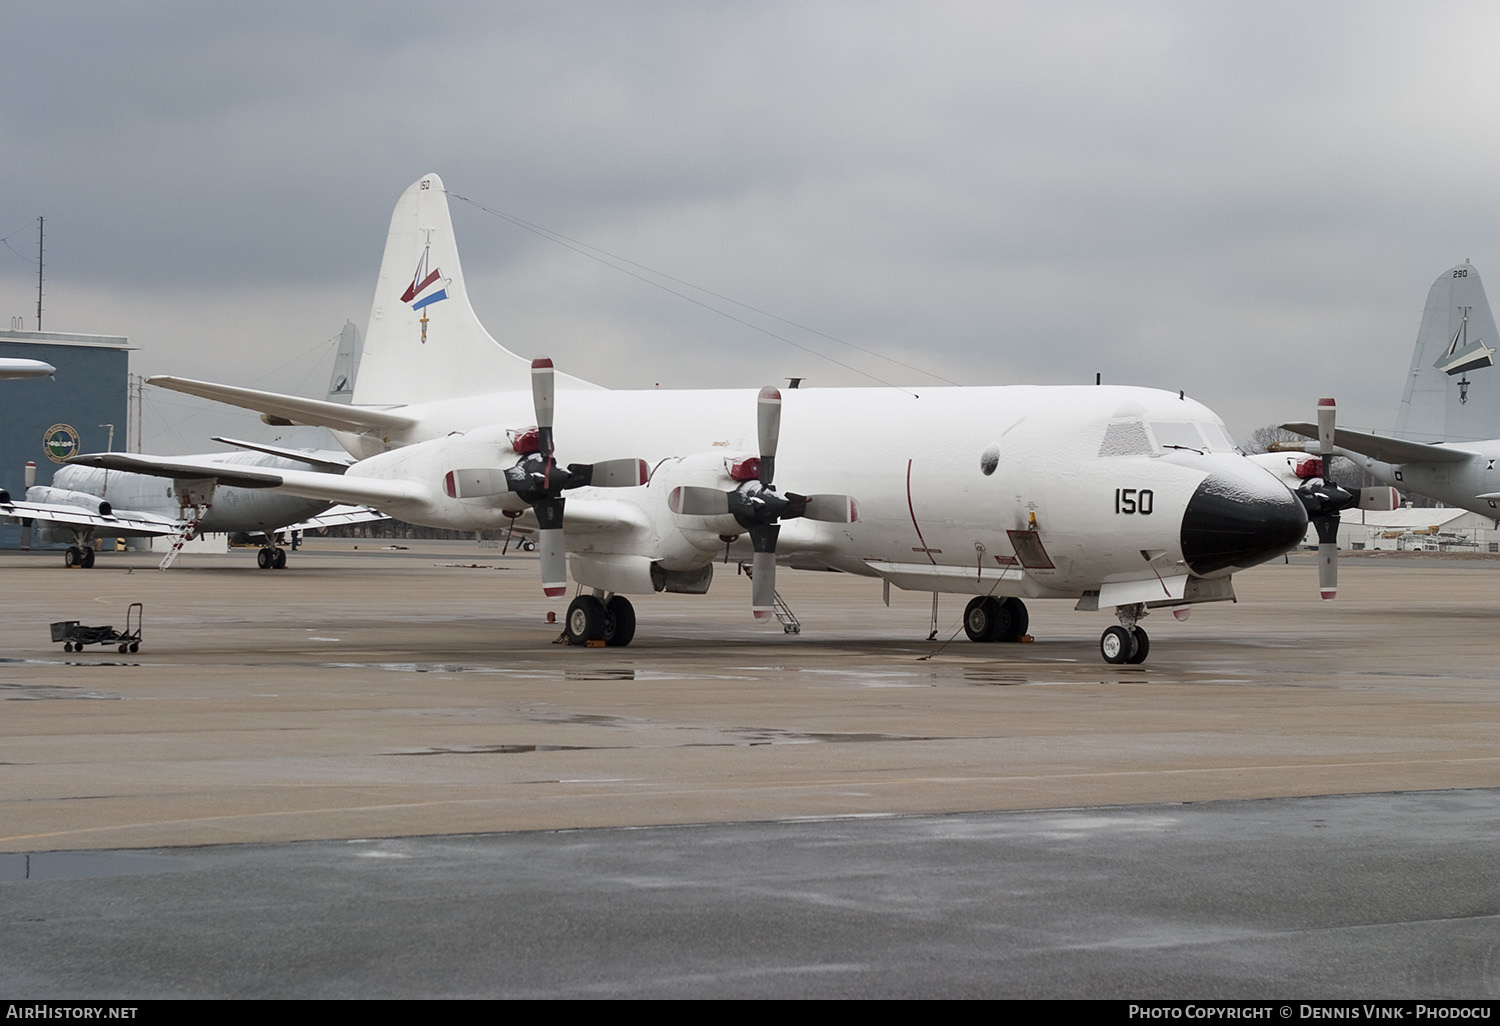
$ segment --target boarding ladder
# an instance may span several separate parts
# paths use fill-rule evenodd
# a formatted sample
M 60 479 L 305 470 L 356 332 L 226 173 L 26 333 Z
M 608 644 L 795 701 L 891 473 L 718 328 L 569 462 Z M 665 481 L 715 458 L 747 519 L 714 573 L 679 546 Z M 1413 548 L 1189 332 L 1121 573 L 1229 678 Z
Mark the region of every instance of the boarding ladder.
M 194 507 L 192 517 L 185 521 L 181 529 L 173 537 L 173 542 L 159 565 L 159 570 L 165 571 L 172 565 L 186 542 L 196 534 L 203 514 L 203 507 Z

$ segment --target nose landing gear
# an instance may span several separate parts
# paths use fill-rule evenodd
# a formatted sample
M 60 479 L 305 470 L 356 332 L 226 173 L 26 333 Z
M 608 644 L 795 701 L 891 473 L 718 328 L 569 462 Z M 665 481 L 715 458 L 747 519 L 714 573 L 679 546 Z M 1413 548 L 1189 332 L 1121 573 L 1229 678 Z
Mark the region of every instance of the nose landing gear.
M 1101 636 L 1100 649 L 1103 659 L 1110 664 L 1139 664 L 1144 662 L 1149 652 L 1150 644 L 1148 635 L 1137 621 L 1147 615 L 1145 605 L 1139 604 L 1115 607 L 1120 624 L 1106 629 Z

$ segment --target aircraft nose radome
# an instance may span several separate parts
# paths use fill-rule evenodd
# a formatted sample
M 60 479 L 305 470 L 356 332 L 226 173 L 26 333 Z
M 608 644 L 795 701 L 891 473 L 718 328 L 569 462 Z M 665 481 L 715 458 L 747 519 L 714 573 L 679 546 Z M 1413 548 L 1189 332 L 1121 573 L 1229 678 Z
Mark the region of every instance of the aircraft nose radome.
M 1216 471 L 1205 478 L 1185 507 L 1181 531 L 1181 545 L 1187 565 L 1196 575 L 1206 575 L 1230 568 L 1247 568 L 1280 555 L 1299 543 L 1305 535 L 1308 520 L 1302 503 L 1269 474 L 1264 482 Z

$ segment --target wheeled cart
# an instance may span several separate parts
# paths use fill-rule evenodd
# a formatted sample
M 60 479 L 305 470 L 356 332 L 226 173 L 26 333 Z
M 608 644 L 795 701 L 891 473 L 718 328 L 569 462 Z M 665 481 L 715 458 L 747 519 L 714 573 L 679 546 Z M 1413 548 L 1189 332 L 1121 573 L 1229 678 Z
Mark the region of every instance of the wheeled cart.
M 88 644 L 117 645 L 119 653 L 138 652 L 142 635 L 143 603 L 135 602 L 128 605 L 124 631 L 117 631 L 111 626 L 84 626 L 78 621 L 60 621 L 51 623 L 51 638 L 53 642 L 63 642 L 65 652 L 80 651 Z

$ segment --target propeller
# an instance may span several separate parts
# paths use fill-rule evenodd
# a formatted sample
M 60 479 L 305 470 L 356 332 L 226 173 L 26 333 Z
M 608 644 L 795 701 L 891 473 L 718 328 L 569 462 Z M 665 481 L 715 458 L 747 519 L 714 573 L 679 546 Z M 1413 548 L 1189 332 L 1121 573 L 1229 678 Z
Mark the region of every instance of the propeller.
M 527 502 L 535 513 L 540 528 L 538 544 L 544 593 L 551 598 L 564 594 L 567 582 L 566 547 L 563 527 L 565 503 L 562 491 L 580 487 L 627 487 L 645 484 L 648 465 L 641 459 L 621 459 L 563 466 L 554 459 L 554 368 L 550 358 L 538 358 L 532 361 L 532 392 L 537 424 L 534 430 L 519 432 L 511 443 L 520 458 L 511 468 L 474 468 L 449 471 L 445 478 L 445 490 L 449 497 L 461 499 L 484 497 L 510 492 Z
M 1307 488 L 1303 500 L 1318 536 L 1319 596 L 1325 600 L 1334 599 L 1337 591 L 1337 536 L 1341 510 L 1355 505 L 1355 496 L 1337 485 L 1332 476 L 1332 458 L 1334 454 L 1334 434 L 1336 418 L 1336 401 L 1326 395 L 1318 400 L 1317 415 L 1319 454 L 1322 464 L 1322 485 Z
M 735 463 L 730 476 L 741 483 L 729 492 L 701 486 L 679 486 L 669 496 L 669 508 L 678 515 L 695 516 L 732 515 L 750 536 L 752 547 L 752 612 L 757 619 L 767 619 L 774 613 L 776 553 L 781 521 L 798 518 L 847 524 L 857 519 L 857 506 L 850 496 L 839 494 L 816 494 L 778 493 L 773 484 L 781 416 L 781 393 L 771 386 L 761 389 L 757 401 L 757 428 L 759 457 Z
M 1333 480 L 1331 469 L 1335 446 L 1336 404 L 1334 398 L 1325 396 L 1318 400 L 1316 431 L 1321 466 L 1313 465 L 1310 472 L 1298 472 L 1307 479 L 1296 490 L 1319 537 L 1319 595 L 1324 600 L 1334 599 L 1337 591 L 1337 535 L 1342 510 L 1352 508 L 1378 511 L 1398 509 L 1400 498 L 1395 489 L 1387 487 L 1345 489 Z M 1278 450 L 1292 450 L 1294 446 L 1284 443 L 1273 447 Z M 1307 433 L 1310 426 L 1296 425 L 1297 429 Z

